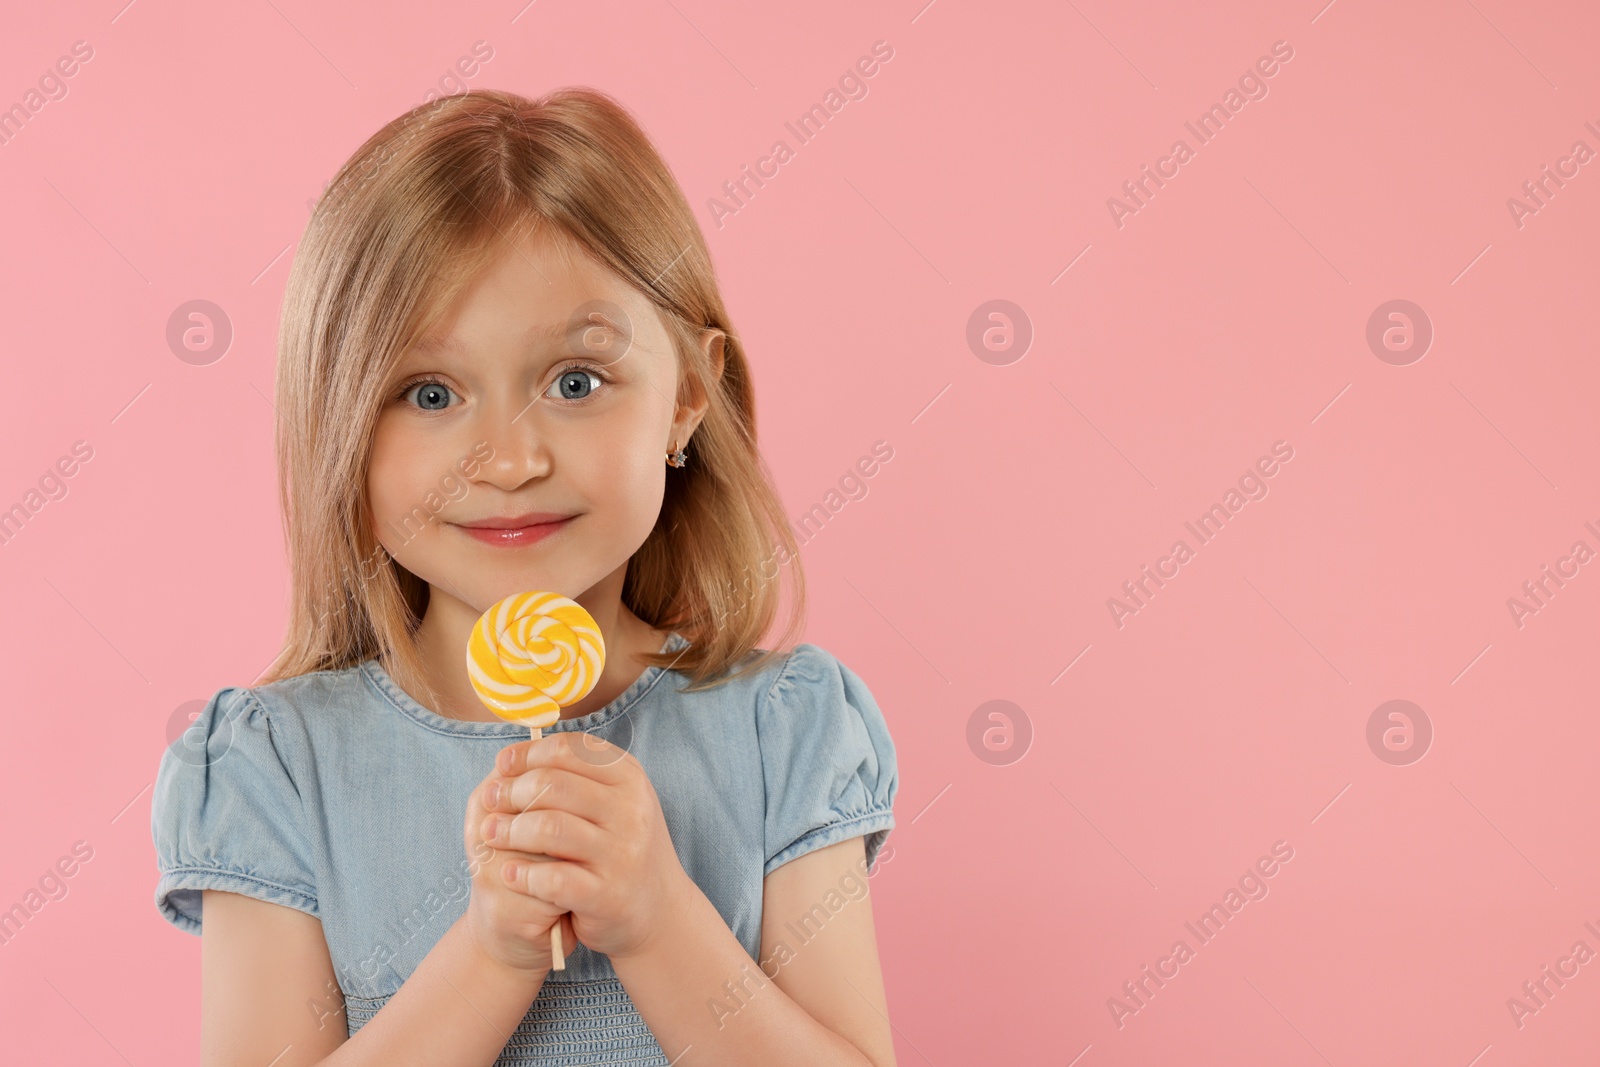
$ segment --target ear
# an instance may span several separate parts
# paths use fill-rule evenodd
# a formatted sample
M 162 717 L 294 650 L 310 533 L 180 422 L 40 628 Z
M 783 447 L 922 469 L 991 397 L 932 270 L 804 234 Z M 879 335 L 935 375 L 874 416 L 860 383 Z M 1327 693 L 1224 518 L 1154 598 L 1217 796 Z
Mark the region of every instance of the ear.
M 712 380 L 720 380 L 725 366 L 725 348 L 726 334 L 717 327 L 708 327 L 701 331 L 700 339 L 703 350 L 713 370 Z
M 693 402 L 679 407 L 678 416 L 672 426 L 672 432 L 680 447 L 687 442 L 697 428 L 709 406 L 709 399 L 701 390 L 696 390 Z M 726 336 L 723 331 L 715 327 L 707 327 L 701 331 L 699 339 L 704 354 L 712 369 L 711 381 L 720 381 L 725 365 L 724 345 Z

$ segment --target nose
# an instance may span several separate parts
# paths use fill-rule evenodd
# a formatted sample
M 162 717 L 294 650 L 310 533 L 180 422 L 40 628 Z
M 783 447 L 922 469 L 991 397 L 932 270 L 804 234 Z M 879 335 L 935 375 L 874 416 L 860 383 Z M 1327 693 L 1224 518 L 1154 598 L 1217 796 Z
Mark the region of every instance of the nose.
M 509 492 L 549 473 L 552 463 L 547 439 L 538 426 L 538 402 L 519 399 L 515 402 L 491 406 L 489 425 L 482 430 L 482 437 L 488 441 L 492 449 L 492 457 L 481 465 L 478 480 Z

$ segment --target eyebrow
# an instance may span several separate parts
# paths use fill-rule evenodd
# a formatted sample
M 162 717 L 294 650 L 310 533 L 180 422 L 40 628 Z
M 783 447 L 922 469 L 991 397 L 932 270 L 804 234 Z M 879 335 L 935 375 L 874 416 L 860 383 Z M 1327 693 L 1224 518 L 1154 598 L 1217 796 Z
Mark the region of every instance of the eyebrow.
M 606 327 L 619 336 L 631 340 L 630 335 L 611 317 L 600 311 L 590 311 L 588 319 L 534 326 L 524 333 L 522 340 L 524 344 L 552 342 L 594 326 Z M 466 347 L 459 339 L 452 336 L 448 338 L 422 338 L 413 344 L 412 349 L 417 354 L 452 353 L 466 355 Z

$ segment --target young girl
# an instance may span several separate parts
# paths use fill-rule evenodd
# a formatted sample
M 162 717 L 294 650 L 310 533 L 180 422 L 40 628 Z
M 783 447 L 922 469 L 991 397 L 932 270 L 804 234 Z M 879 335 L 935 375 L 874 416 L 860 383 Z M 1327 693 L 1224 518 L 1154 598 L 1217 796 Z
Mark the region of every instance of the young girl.
M 293 264 L 280 328 L 277 453 L 293 592 L 287 645 L 260 685 L 219 690 L 159 770 L 153 811 L 160 913 L 185 931 L 202 932 L 203 1062 L 209 1065 L 893 1064 L 867 881 L 893 821 L 896 757 L 883 717 L 863 681 L 820 647 L 804 643 L 784 655 L 754 647 L 777 615 L 777 580 L 787 567 L 795 594 L 786 643 L 804 614 L 797 547 L 756 447 L 751 371 L 724 309 L 704 241 L 681 191 L 641 130 L 608 96 L 567 89 L 538 100 L 479 90 L 421 106 L 388 124 L 344 165 L 317 206 Z M 500 598 L 540 589 L 579 601 L 601 626 L 607 653 L 599 684 L 537 742 L 478 701 L 464 667 L 469 629 Z M 569 955 L 553 970 L 551 930 L 559 922 Z

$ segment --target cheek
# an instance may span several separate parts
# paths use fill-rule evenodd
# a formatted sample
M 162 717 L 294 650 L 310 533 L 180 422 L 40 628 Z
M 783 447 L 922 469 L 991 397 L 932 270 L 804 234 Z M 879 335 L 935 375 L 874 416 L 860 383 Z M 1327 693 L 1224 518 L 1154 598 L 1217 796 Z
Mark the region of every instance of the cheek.
M 665 483 L 665 450 L 657 447 L 658 432 L 650 420 L 636 419 L 610 433 L 598 437 L 583 459 L 588 472 L 583 480 L 590 486 L 599 487 L 596 502 L 610 514 L 614 528 L 627 539 L 641 543 L 659 514 Z
M 428 469 L 401 433 L 396 433 L 394 427 L 381 419 L 374 438 L 367 476 L 367 490 L 379 540 L 387 548 L 391 539 L 384 533 L 391 522 L 410 509 L 426 490 Z

